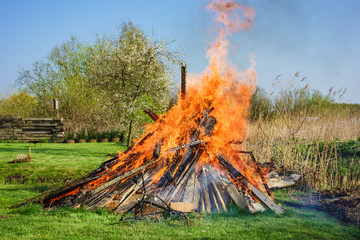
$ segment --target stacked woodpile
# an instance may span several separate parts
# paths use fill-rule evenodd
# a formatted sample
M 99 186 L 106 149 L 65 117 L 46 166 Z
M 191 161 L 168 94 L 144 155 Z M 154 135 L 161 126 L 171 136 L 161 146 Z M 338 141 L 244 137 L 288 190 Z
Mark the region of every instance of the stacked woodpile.
M 260 168 L 252 154 L 235 150 L 231 152 L 232 156 L 227 157 L 221 151 L 213 152 L 208 151 L 205 139 L 211 135 L 216 124 L 216 119 L 210 115 L 212 110 L 205 110 L 202 116 L 195 120 L 199 125 L 193 129 L 188 142 L 174 148 L 169 149 L 163 146 L 165 139 L 156 135 L 166 124 L 166 120 L 147 110 L 147 114 L 157 120 L 158 126 L 157 131 L 148 133 L 135 145 L 129 148 L 124 154 L 115 157 L 105 162 L 97 169 L 84 178 L 76 180 L 66 186 L 41 196 L 36 201 L 41 203 L 45 208 L 53 208 L 69 206 L 75 207 L 84 206 L 91 208 L 108 208 L 117 213 L 133 212 L 135 216 L 160 214 L 165 210 L 179 212 L 186 212 L 197 211 L 202 212 L 227 211 L 230 203 L 233 202 L 241 208 L 250 210 L 251 212 L 262 211 L 269 208 L 279 214 L 285 210 L 274 202 L 270 191 Z M 202 158 L 206 155 L 214 156 L 213 163 L 202 163 Z M 242 164 L 235 166 L 228 158 L 237 158 Z M 247 168 L 255 168 L 251 174 L 247 174 Z M 228 144 L 240 144 L 239 140 Z
M 58 141 L 62 140 L 64 133 L 64 125 L 62 119 L 46 118 L 21 118 L 17 116 L 0 115 L 0 139 L 5 140 L 27 141 L 32 140 L 36 140 L 49 139 L 53 138 Z

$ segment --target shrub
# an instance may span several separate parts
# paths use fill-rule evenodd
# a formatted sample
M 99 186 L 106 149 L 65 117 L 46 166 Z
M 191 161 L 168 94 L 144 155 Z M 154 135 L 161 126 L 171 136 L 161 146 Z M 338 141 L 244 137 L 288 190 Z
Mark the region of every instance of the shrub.
M 97 135 L 96 130 L 95 128 L 92 128 L 88 130 L 87 133 L 88 139 L 97 139 Z
M 83 139 L 87 140 L 87 137 L 85 129 L 81 130 L 80 132 L 76 133 L 76 139 Z
M 97 138 L 98 140 L 103 139 L 108 139 L 110 134 L 109 133 L 108 131 L 103 131 L 105 132 L 100 132 L 97 134 Z
M 115 130 L 110 130 L 109 133 L 109 137 L 110 139 L 115 138 L 119 138 L 120 132 Z
M 74 140 L 75 139 L 75 135 L 74 132 L 70 131 L 71 132 L 66 133 L 64 139 L 65 140 Z

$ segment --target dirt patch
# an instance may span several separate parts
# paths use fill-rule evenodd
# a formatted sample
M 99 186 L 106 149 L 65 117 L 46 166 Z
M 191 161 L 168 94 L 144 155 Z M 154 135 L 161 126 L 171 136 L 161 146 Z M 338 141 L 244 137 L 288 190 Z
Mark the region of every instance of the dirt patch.
M 29 180 L 28 177 L 24 176 L 23 174 L 19 173 L 20 174 L 15 174 L 7 176 L 5 183 L 10 183 L 23 184 L 27 182 Z
M 327 200 L 322 201 L 322 203 L 321 207 L 328 213 L 333 216 L 334 216 L 339 219 L 343 222 L 350 222 L 355 224 L 359 226 L 360 228 L 360 193 L 355 193 L 357 194 L 351 194 L 333 199 Z
M 293 197 L 301 201 L 303 204 L 289 203 L 284 203 L 289 206 L 296 207 L 303 207 L 323 211 L 339 220 L 343 223 L 349 223 L 354 224 L 360 227 L 360 192 L 346 193 L 331 191 L 318 191 L 320 192 L 311 193 L 307 194 Z

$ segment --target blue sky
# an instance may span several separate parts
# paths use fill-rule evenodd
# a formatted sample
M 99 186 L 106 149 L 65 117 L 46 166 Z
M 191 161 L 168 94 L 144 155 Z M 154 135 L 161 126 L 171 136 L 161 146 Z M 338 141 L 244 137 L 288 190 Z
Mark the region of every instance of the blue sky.
M 19 67 L 29 67 L 36 60 L 43 59 L 53 47 L 69 39 L 72 34 L 84 42 L 91 42 L 96 38 L 96 34 L 110 34 L 116 32 L 116 25 L 129 20 L 140 26 L 146 32 L 154 31 L 159 37 L 169 40 L 175 40 L 172 47 L 183 49 L 184 58 L 188 65 L 188 72 L 199 73 L 208 65 L 205 53 L 211 38 L 212 17 L 205 7 L 209 2 L 208 0 L 186 0 L 182 1 L 168 0 L 97 1 L 93 0 L 54 1 L 42 0 L 23 1 L 17 0 L 0 0 L 0 89 L 9 89 L 17 77 Z M 312 89 L 318 89 L 325 93 L 333 86 L 337 89 L 346 88 L 348 92 L 342 97 L 341 102 L 360 103 L 360 75 L 358 71 L 360 64 L 360 0 L 247 0 L 239 1 L 254 8 L 256 13 L 253 27 L 248 33 L 242 32 L 232 36 L 231 60 L 242 70 L 248 67 L 251 52 L 255 58 L 259 86 L 270 92 L 281 86 L 271 86 L 277 75 L 281 74 L 282 85 L 293 79 L 294 74 L 299 71 L 302 77 L 307 76 L 306 80 Z

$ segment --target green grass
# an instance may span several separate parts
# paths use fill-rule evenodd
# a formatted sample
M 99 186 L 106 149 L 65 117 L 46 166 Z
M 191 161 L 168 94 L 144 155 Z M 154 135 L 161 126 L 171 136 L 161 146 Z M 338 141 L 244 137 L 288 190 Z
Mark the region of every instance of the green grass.
M 118 149 L 122 151 L 127 147 L 114 143 L 90 143 L 74 144 L 52 143 L 45 143 L 39 144 L 35 147 L 31 146 L 32 161 L 25 163 L 9 164 L 8 162 L 15 158 L 19 154 L 29 154 L 29 145 L 25 143 L 0 143 L 0 183 L 28 183 L 43 182 L 62 183 L 68 180 L 79 177 L 93 170 L 98 167 L 100 163 L 108 159 L 108 154 L 115 154 Z
M 270 210 L 263 213 L 250 214 L 233 207 L 226 213 L 204 215 L 198 214 L 190 214 L 190 223 L 187 227 L 182 219 L 160 219 L 160 223 L 153 220 L 119 222 L 120 216 L 105 210 L 90 211 L 83 208 L 75 209 L 65 208 L 49 211 L 36 204 L 28 204 L 18 209 L 11 209 L 10 206 L 37 195 L 46 190 L 54 187 L 52 181 L 62 182 L 61 177 L 68 179 L 80 176 L 94 169 L 103 161 L 107 159 L 107 153 L 113 153 L 117 150 L 124 150 L 123 146 L 110 143 L 96 143 L 92 144 L 44 144 L 40 147 L 33 148 L 33 162 L 29 163 L 10 164 L 6 163 L 20 153 L 26 153 L 28 144 L 0 144 L 1 170 L 0 175 L 2 179 L 15 172 L 26 175 L 29 179 L 25 184 L 9 184 L 0 183 L 0 239 L 360 239 L 360 229 L 354 226 L 341 224 L 333 218 L 329 218 L 325 213 L 311 209 L 288 207 L 283 215 L 277 215 Z M 277 190 L 274 195 L 277 202 L 288 201 L 299 202 L 284 191 Z M 36 181 L 43 173 L 49 176 L 41 183 Z
M 359 239 L 360 231 L 357 227 L 341 225 L 333 219 L 327 217 L 325 213 L 304 208 L 296 208 L 288 207 L 284 215 L 277 215 L 270 211 L 254 214 L 246 213 L 234 207 L 227 213 L 203 215 L 197 214 L 191 214 L 189 228 L 185 225 L 183 220 L 161 220 L 157 223 L 152 220 L 119 222 L 119 216 L 103 210 L 89 211 L 84 208 L 76 209 L 59 209 L 51 211 L 42 209 L 39 205 L 29 204 L 18 209 L 10 209 L 9 206 L 21 201 L 25 198 L 34 196 L 45 190 L 47 186 L 39 184 L 0 184 L 0 233 L 1 239 Z M 289 200 L 285 193 L 278 191 L 276 195 L 279 200 L 284 199 Z

